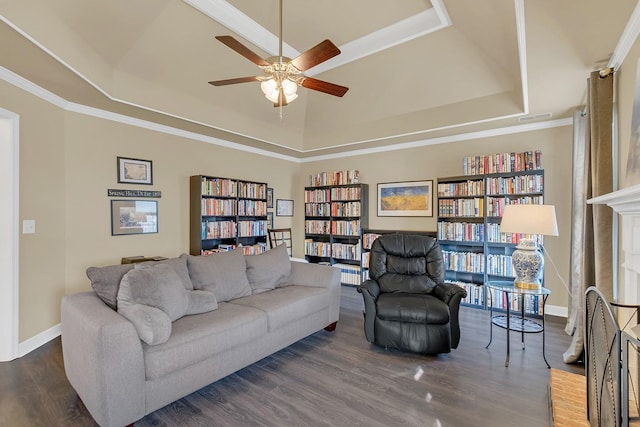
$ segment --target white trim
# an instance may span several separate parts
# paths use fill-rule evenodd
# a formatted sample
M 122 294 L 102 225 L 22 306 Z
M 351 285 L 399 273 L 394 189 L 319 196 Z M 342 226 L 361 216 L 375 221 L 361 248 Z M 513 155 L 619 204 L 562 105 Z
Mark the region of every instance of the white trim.
M 608 63 L 607 67 L 611 68 L 615 71 L 617 71 L 624 61 L 640 32 L 640 1 L 635 7 L 631 15 Z
M 315 161 L 341 158 L 360 155 L 400 150 L 439 144 L 469 140 L 534 131 L 564 126 L 569 126 L 573 124 L 573 118 L 566 118 L 535 123 L 517 125 L 508 127 L 498 128 L 433 138 L 386 146 L 362 149 L 304 158 L 300 162 L 305 163 Z
M 19 348 L 19 358 L 27 354 L 61 335 L 61 326 L 62 325 L 58 324 L 24 341 L 20 343 Z
M 526 45 L 525 13 L 524 6 L 524 0 L 514 0 L 515 2 L 516 26 L 519 57 L 520 72 L 523 108 L 523 114 L 529 114 L 528 84 L 527 64 Z
M 568 307 L 549 305 L 545 305 L 545 314 L 555 316 L 561 317 L 568 318 Z
M 9 252 L 3 260 L 3 269 L 6 268 L 6 277 L 2 271 L 0 278 L 0 362 L 14 360 L 18 355 L 19 327 L 19 116 L 13 112 L 0 108 L 0 120 L 7 121 L 9 126 L 8 135 L 8 146 L 6 151 L 8 155 L 3 161 L 0 177 L 8 190 L 8 201 L 1 201 L 9 207 L 9 212 L 0 213 L 2 217 L 2 230 L 0 234 L 3 245 L 7 245 Z M 5 142 L 1 140 L 0 136 L 0 144 Z

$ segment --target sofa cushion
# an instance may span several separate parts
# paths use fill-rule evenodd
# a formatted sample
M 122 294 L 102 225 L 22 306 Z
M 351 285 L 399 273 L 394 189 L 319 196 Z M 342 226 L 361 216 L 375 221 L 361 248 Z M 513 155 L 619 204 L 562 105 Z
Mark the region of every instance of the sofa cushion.
M 258 255 L 251 255 L 245 256 L 246 264 L 246 274 L 253 294 L 259 293 L 275 289 L 275 288 L 290 285 L 291 263 L 288 254 L 286 245 L 282 244 L 275 248 Z
M 87 276 L 91 282 L 91 286 L 101 300 L 105 302 L 110 307 L 115 310 L 117 307 L 117 296 L 120 283 L 124 275 L 129 271 L 134 268 L 135 264 L 122 264 L 103 267 L 89 267 L 86 271 Z
M 152 346 L 143 343 L 146 375 L 147 380 L 153 380 L 200 362 L 213 356 L 262 337 L 267 333 L 267 324 L 264 311 L 249 307 L 228 303 L 220 303 L 217 310 L 194 316 L 186 316 L 174 322 L 171 337 L 163 344 Z
M 133 323 L 141 340 L 150 345 L 155 345 L 165 342 L 171 334 L 171 323 L 187 314 L 196 314 L 217 308 L 217 301 L 212 293 L 204 291 L 189 291 L 184 288 L 183 282 L 175 269 L 166 264 L 147 265 L 140 264 L 125 274 L 121 282 L 117 297 L 118 301 L 118 312 Z
M 200 290 L 206 290 L 214 293 L 218 302 L 223 302 L 244 296 L 251 295 L 251 288 L 248 281 L 246 271 L 246 262 L 242 250 L 237 249 L 229 252 L 214 253 L 206 256 L 187 256 L 187 263 L 189 272 L 194 288 Z
M 190 290 L 194 289 L 190 278 L 187 266 L 187 262 L 188 254 L 183 254 L 178 257 L 165 259 L 166 260 L 144 262 L 142 265 L 152 265 L 165 264 L 171 266 L 176 272 L 180 278 L 181 282 L 184 286 L 185 289 Z
M 269 331 L 273 331 L 312 314 L 329 308 L 330 302 L 330 293 L 327 288 L 293 285 L 285 288 L 280 288 L 265 292 L 237 299 L 230 302 L 232 304 L 242 305 L 257 308 L 264 311 L 267 317 Z

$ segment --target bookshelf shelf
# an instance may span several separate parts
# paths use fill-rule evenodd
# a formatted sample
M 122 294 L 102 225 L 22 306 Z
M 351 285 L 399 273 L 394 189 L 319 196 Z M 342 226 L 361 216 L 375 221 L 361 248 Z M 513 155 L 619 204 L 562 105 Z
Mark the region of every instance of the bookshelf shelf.
M 544 170 L 540 169 L 541 152 L 526 152 L 524 153 L 507 153 L 476 158 L 466 158 L 464 164 L 465 171 L 487 171 L 492 173 L 481 173 L 469 175 L 438 178 L 437 190 L 438 196 L 438 237 L 445 259 L 445 275 L 448 282 L 456 283 L 467 290 L 468 295 L 463 304 L 486 309 L 487 296 L 484 284 L 490 280 L 513 280 L 511 257 L 516 245 L 523 236 L 500 233 L 500 221 L 505 204 L 542 204 L 544 200 Z M 494 172 L 496 165 L 507 170 L 504 172 Z
M 190 254 L 195 255 L 205 254 L 212 251 L 229 250 L 242 244 L 245 254 L 260 253 L 266 251 L 267 184 L 242 180 L 201 175 L 190 176 Z

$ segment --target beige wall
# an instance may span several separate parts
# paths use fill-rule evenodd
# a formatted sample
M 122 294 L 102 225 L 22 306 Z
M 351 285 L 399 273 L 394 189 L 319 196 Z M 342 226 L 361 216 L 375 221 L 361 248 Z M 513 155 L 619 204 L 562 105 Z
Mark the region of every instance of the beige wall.
M 545 246 L 558 268 L 563 279 L 567 282 L 569 261 L 572 140 L 572 126 L 565 126 L 543 130 L 457 142 L 389 152 L 354 156 L 338 159 L 304 163 L 302 169 L 305 183 L 308 182 L 308 175 L 323 171 L 333 171 L 349 169 L 359 169 L 361 182 L 369 184 L 369 224 L 371 228 L 387 229 L 436 230 L 436 217 L 428 218 L 414 218 L 377 217 L 377 183 L 416 180 L 435 180 L 440 177 L 462 175 L 462 157 L 503 152 L 520 152 L 530 150 L 541 149 L 543 153 L 543 166 L 545 170 L 545 203 L 556 205 L 560 236 L 545 238 Z M 545 274 L 545 282 L 552 292 L 548 304 L 567 307 L 568 293 L 559 280 L 552 267 L 548 265 Z M 297 229 L 303 230 L 304 225 L 301 219 L 297 219 Z M 296 246 L 302 245 L 302 237 L 296 236 Z M 301 202 L 303 196 L 301 188 L 299 195 Z M 304 211 L 298 211 L 301 216 Z

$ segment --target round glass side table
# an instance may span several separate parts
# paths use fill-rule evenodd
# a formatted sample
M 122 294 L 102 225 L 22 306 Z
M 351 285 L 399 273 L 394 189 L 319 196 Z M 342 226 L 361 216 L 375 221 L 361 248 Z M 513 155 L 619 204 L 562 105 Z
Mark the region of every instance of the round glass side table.
M 485 348 L 488 348 L 491 344 L 493 336 L 493 325 L 503 328 L 507 331 L 507 336 L 505 368 L 509 366 L 510 346 L 510 331 L 514 331 L 521 332 L 521 337 L 522 349 L 525 350 L 524 339 L 525 333 L 542 333 L 542 350 L 543 358 L 548 368 L 550 367 L 545 354 L 545 308 L 546 301 L 550 293 L 549 289 L 542 287 L 534 289 L 528 289 L 515 287 L 513 281 L 489 281 L 485 283 L 488 291 L 488 300 L 490 307 L 490 340 Z M 542 299 L 541 312 L 541 323 L 525 318 L 525 296 L 540 296 Z M 505 306 L 506 315 L 494 315 L 494 294 L 500 293 L 504 294 L 506 303 Z M 513 297 L 518 298 L 520 311 L 519 315 L 511 315 L 511 302 Z

